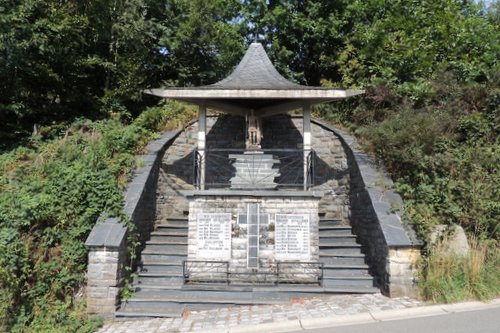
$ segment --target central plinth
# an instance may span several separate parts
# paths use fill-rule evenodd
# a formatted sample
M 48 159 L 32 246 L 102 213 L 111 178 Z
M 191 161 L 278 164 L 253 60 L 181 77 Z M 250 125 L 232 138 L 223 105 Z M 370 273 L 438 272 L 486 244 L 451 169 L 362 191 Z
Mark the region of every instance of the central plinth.
M 273 167 L 281 162 L 271 154 L 265 154 L 259 151 L 248 151 L 243 154 L 230 154 L 228 159 L 235 160 L 232 164 L 235 169 L 235 176 L 230 179 L 232 190 L 275 190 L 278 184 L 274 180 L 275 178 L 280 176 L 279 170 Z
M 287 191 L 208 190 L 204 191 L 183 191 L 189 201 L 188 265 L 186 272 L 190 281 L 198 280 L 206 282 L 223 279 L 232 284 L 250 284 L 273 283 L 286 280 L 287 283 L 318 283 L 321 275 L 319 264 L 318 203 L 323 193 L 311 191 Z

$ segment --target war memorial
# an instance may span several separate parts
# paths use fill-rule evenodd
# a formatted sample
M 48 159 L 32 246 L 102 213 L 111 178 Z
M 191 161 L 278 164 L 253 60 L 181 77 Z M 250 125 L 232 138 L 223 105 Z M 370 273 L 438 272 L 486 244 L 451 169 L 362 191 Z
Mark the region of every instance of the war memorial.
M 389 178 L 361 151 L 351 136 L 311 117 L 311 106 L 360 95 L 363 91 L 304 86 L 289 81 L 278 73 L 260 43 L 252 43 L 233 73 L 217 83 L 201 87 L 150 89 L 146 93 L 199 106 L 198 119 L 181 130 L 167 132 L 157 141 L 150 143 L 147 154 L 137 157 L 141 162 L 125 192 L 125 212 L 136 227 L 140 243 L 137 254 L 128 253 L 128 230 L 119 219 L 110 218 L 96 224 L 86 242 L 89 249 L 87 304 L 89 312 L 106 317 L 177 317 L 187 310 L 244 304 L 272 304 L 316 294 L 381 293 L 393 297 L 415 295 L 415 265 L 420 253 L 421 242 L 417 239 L 410 223 L 403 223 L 399 209 L 402 203 Z M 120 293 L 127 282 L 134 293 L 123 300 Z M 133 275 L 124 268 L 132 265 Z

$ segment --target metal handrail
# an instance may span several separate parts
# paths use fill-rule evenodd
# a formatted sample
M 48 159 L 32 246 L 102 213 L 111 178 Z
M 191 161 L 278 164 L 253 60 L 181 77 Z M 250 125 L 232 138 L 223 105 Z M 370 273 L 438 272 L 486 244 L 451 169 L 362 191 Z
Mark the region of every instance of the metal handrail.
M 197 260 L 183 260 L 183 280 L 184 284 L 196 282 L 203 283 L 224 283 L 228 285 L 231 283 L 231 276 L 248 276 L 248 282 L 252 282 L 256 284 L 268 284 L 270 280 L 272 284 L 277 285 L 281 283 L 296 284 L 296 283 L 305 284 L 314 284 L 323 285 L 324 267 L 324 263 L 311 261 L 306 262 L 296 261 L 278 261 L 275 267 L 271 267 L 266 271 L 238 272 L 229 272 L 229 261 Z M 255 280 L 250 277 L 264 276 L 265 280 Z M 306 276 L 300 280 L 296 279 L 298 274 Z M 199 270 L 191 270 L 197 266 Z M 289 269 L 284 269 L 287 265 Z M 196 274 L 201 275 L 196 278 Z
M 183 260 L 183 283 L 186 284 L 192 282 L 209 282 L 207 283 L 223 282 L 229 285 L 229 261 L 197 260 Z M 212 278 L 214 274 L 219 274 L 225 278 L 220 279 Z M 193 271 L 192 268 L 198 264 L 202 264 L 198 266 L 201 269 L 198 271 Z M 202 277 L 195 278 L 193 277 L 193 273 L 198 273 Z
M 294 283 L 296 280 L 287 278 L 287 277 L 291 275 L 296 276 L 297 274 L 301 274 L 310 275 L 310 282 L 307 283 L 323 285 L 324 267 L 324 262 L 317 262 L 309 261 L 311 262 L 291 261 L 279 261 L 277 264 L 277 284 L 284 283 Z M 283 266 L 293 266 L 297 269 L 291 272 L 288 270 L 283 270 Z M 301 281 L 301 283 L 306 283 L 306 281 Z
M 315 173 L 314 172 L 315 165 L 314 161 L 316 155 L 313 150 L 281 148 L 273 149 L 261 149 L 258 151 L 265 154 L 274 153 L 276 158 L 283 162 L 275 166 L 280 174 L 277 178 L 277 188 L 299 188 L 303 187 L 308 190 L 314 186 Z M 202 163 L 202 157 L 204 160 L 206 170 L 211 165 L 210 172 L 205 174 L 205 188 L 226 188 L 230 186 L 229 178 L 234 175 L 234 167 L 232 167 L 232 159 L 229 158 L 229 153 L 241 153 L 249 151 L 241 148 L 209 148 L 203 150 L 203 157 L 196 148 L 193 152 L 193 184 L 196 189 L 201 189 L 200 182 Z M 304 158 L 306 158 L 306 174 L 300 171 L 304 169 Z M 257 158 L 256 163 L 261 163 Z M 222 177 L 223 182 L 219 181 Z M 304 185 L 304 176 L 306 177 Z M 216 167 L 213 167 L 214 163 Z

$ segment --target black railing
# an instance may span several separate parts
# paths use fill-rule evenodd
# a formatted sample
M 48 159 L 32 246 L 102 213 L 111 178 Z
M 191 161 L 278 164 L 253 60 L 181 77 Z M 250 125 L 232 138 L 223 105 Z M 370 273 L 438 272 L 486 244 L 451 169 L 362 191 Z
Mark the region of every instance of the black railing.
M 323 280 L 323 263 L 319 262 L 281 261 L 274 266 L 264 270 L 258 270 L 246 272 L 231 272 L 229 268 L 229 262 L 222 261 L 187 260 L 183 262 L 183 274 L 184 284 L 209 283 L 218 283 L 238 285 L 238 284 L 263 285 L 296 284 L 310 284 L 322 286 Z
M 305 284 L 317 284 L 322 287 L 323 279 L 323 268 L 324 264 L 321 262 L 300 262 L 298 261 L 294 262 L 288 261 L 286 262 L 278 262 L 277 267 L 277 278 L 278 284 L 298 284 L 296 283 Z
M 211 261 L 191 260 L 183 261 L 183 274 L 184 284 L 193 283 L 224 283 L 229 284 L 229 263 L 226 261 Z
M 277 170 L 278 175 L 265 175 L 258 179 L 248 180 L 253 182 L 260 181 L 264 183 L 273 182 L 277 183 L 277 188 L 303 189 L 307 190 L 315 185 L 314 163 L 316 156 L 313 150 L 289 149 L 262 149 L 257 152 L 264 154 L 272 155 L 275 160 L 278 160 L 273 169 Z M 198 189 L 230 188 L 231 184 L 231 180 L 236 174 L 236 168 L 233 166 L 234 160 L 230 155 L 242 154 L 249 151 L 243 149 L 221 148 L 220 149 L 212 148 L 201 151 L 195 150 L 193 161 L 193 185 Z M 256 170 L 263 162 L 263 159 L 255 158 L 248 161 L 254 161 Z M 259 177 L 258 173 L 254 176 Z

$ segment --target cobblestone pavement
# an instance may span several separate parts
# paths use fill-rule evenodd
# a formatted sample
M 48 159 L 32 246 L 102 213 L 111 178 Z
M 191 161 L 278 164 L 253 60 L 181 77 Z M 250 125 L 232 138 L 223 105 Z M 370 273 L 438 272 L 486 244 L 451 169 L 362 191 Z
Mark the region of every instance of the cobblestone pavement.
M 336 295 L 328 296 L 324 295 L 315 297 L 300 299 L 292 299 L 289 303 L 276 305 L 237 306 L 204 311 L 194 311 L 186 314 L 181 318 L 161 318 L 141 320 L 117 321 L 105 324 L 97 333 L 113 333 L 152 332 L 156 333 L 177 332 L 192 332 L 227 328 L 242 325 L 252 325 L 310 318 L 318 318 L 336 316 L 348 316 L 367 312 L 410 308 L 424 305 L 424 303 L 408 298 L 399 298 L 391 299 L 379 294 L 372 295 Z

